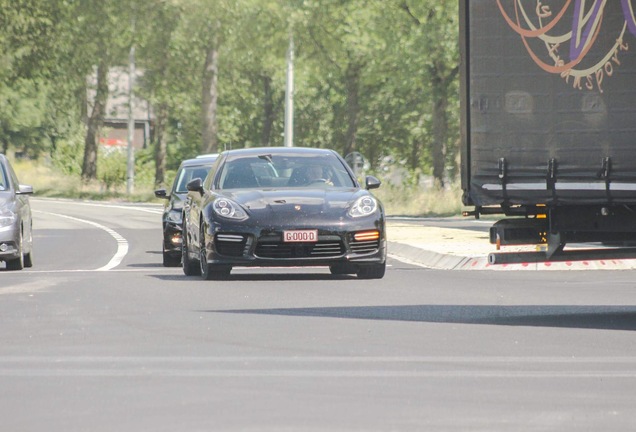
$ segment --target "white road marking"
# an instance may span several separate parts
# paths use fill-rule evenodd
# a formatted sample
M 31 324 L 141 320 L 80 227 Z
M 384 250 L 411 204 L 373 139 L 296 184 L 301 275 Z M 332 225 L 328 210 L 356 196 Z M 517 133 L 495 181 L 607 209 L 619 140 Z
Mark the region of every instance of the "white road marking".
M 567 379 L 611 379 L 636 378 L 636 359 L 632 357 L 479 357 L 262 357 L 237 356 L 223 357 L 120 357 L 116 356 L 94 357 L 64 357 L 46 356 L 42 357 L 6 356 L 0 358 L 0 376 L 19 377 L 129 377 L 134 376 L 185 377 L 285 377 L 322 378 L 326 377 L 363 378 L 475 378 L 490 379 L 494 378 Z
M 74 203 L 78 205 L 97 207 L 115 208 L 117 209 L 134 210 L 148 213 L 157 214 L 163 214 L 163 208 L 142 207 L 136 206 L 128 206 L 108 204 L 90 203 L 83 202 L 79 203 Z
M 92 271 L 107 271 L 119 265 L 128 252 L 128 242 L 125 238 L 115 231 L 105 226 L 95 222 L 70 216 L 56 213 L 37 211 L 34 212 L 51 215 L 91 225 L 106 232 L 116 240 L 117 244 L 117 250 L 115 254 L 108 263 L 104 266 Z
M 152 205 L 147 207 L 143 206 L 128 206 L 112 204 L 105 203 L 91 202 L 81 202 L 74 200 L 66 200 L 62 199 L 48 198 L 39 197 L 32 200 L 37 201 L 62 202 L 70 201 L 75 205 L 98 207 L 113 208 L 129 210 L 133 210 L 155 214 L 163 214 L 163 207 L 159 205 Z
M 432 269 L 432 267 L 414 261 L 404 257 L 395 255 L 390 253 L 387 253 L 387 257 L 401 262 L 407 264 L 419 267 L 428 269 Z

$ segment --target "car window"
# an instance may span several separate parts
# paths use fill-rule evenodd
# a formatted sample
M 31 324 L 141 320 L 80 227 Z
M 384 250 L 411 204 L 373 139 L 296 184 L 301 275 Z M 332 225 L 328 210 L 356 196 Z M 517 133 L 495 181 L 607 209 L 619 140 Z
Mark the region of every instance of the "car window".
M 8 188 L 8 181 L 7 174 L 5 171 L 4 167 L 0 164 L 0 190 L 7 190 Z
M 192 180 L 198 178 L 205 179 L 210 169 L 210 166 L 188 166 L 182 167 L 177 175 L 175 185 L 174 192 L 179 193 L 187 193 L 187 184 Z
M 332 155 L 310 156 L 286 155 L 265 155 L 253 156 L 227 160 L 221 169 L 218 179 L 218 188 L 223 189 L 248 188 L 260 187 L 264 188 L 311 187 L 351 187 L 355 186 L 354 180 L 338 158 Z

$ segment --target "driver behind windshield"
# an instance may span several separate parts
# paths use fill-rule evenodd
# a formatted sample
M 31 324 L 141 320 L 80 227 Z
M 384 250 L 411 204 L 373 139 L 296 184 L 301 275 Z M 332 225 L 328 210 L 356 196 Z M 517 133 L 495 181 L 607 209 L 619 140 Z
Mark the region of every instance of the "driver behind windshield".
M 330 176 L 325 174 L 325 170 L 319 165 L 309 165 L 302 167 L 295 170 L 290 179 L 289 186 L 300 186 L 317 185 L 321 184 L 334 186 L 330 179 Z
M 325 179 L 324 178 L 323 173 L 323 169 L 319 166 L 310 166 L 306 168 L 306 173 L 307 184 L 318 182 Z

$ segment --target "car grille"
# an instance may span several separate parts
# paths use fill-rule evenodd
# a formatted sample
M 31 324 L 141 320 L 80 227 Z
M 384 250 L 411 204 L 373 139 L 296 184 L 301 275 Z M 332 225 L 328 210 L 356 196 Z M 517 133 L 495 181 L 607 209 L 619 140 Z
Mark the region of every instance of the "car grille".
M 262 258 L 272 258 L 276 259 L 293 258 L 322 258 L 335 257 L 343 255 L 345 251 L 342 241 L 337 237 L 330 239 L 320 239 L 315 243 L 282 243 L 279 238 L 274 240 L 267 238 L 259 239 L 255 251 L 255 255 Z
M 350 246 L 352 252 L 361 254 L 364 253 L 371 253 L 377 251 L 379 248 L 379 240 L 373 240 L 369 241 L 351 241 Z
M 238 257 L 243 256 L 246 251 L 247 238 L 243 235 L 239 234 L 217 234 L 215 240 L 215 245 L 217 253 L 221 255 L 231 256 Z

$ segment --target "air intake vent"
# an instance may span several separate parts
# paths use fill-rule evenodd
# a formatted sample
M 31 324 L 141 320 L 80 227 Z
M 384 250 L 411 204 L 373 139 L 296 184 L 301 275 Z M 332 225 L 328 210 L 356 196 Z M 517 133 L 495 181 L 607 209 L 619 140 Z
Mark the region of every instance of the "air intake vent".
M 363 254 L 364 253 L 371 253 L 376 252 L 379 248 L 379 240 L 372 240 L 370 241 L 355 241 L 350 244 L 351 250 L 355 253 Z
M 301 258 L 321 258 L 336 257 L 344 254 L 344 247 L 341 241 L 328 240 L 315 243 L 283 243 L 279 241 L 259 241 L 256 248 L 255 255 L 262 258 L 284 259 Z
M 238 234 L 216 234 L 215 244 L 216 250 L 220 255 L 232 256 L 237 257 L 243 256 L 246 248 L 247 239 L 244 235 Z

